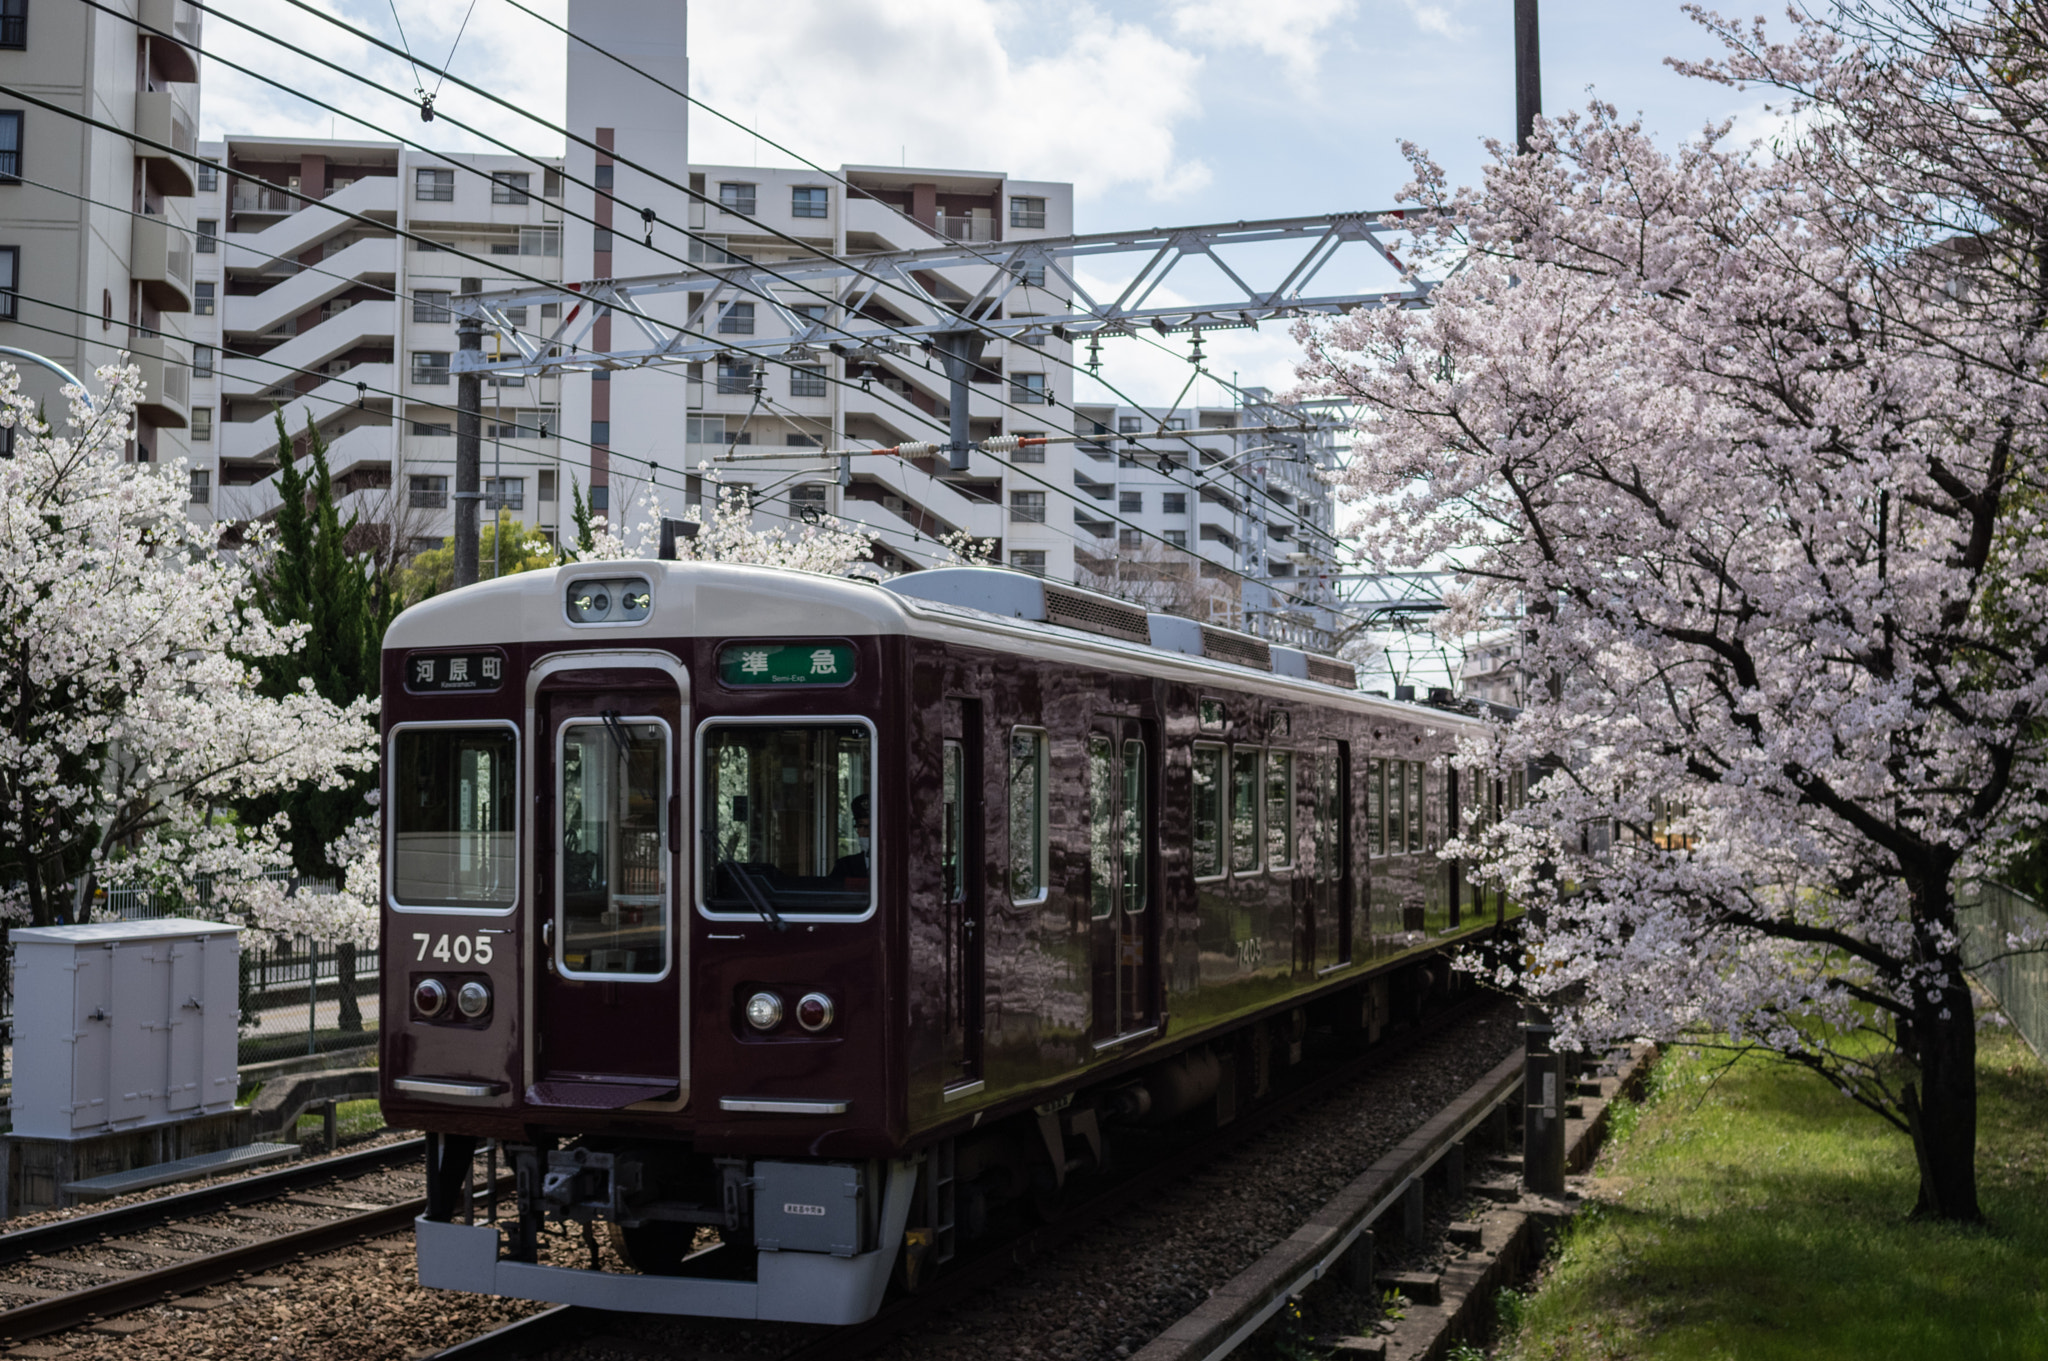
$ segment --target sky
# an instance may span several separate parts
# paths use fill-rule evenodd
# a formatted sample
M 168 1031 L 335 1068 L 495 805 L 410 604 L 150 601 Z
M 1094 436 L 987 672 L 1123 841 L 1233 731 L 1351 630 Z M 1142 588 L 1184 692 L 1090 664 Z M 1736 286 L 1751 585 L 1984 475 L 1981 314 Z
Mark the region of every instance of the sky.
M 890 163 L 980 169 L 1074 184 L 1078 232 L 1392 208 L 1409 175 L 1401 143 L 1423 146 L 1462 184 L 1478 179 L 1489 139 L 1513 137 L 1512 0 L 750 0 L 701 0 L 687 7 L 693 94 L 740 125 L 693 113 L 690 152 L 697 162 L 787 165 L 742 128 L 754 128 L 824 165 Z M 534 155 L 561 154 L 560 136 L 464 90 L 440 89 L 435 123 L 419 121 L 414 70 L 307 11 L 332 12 L 555 123 L 563 116 L 563 38 L 505 0 L 499 0 L 258 0 L 215 0 L 221 13 L 206 19 L 202 135 L 409 136 L 440 150 L 482 149 L 487 143 L 450 125 L 453 116 Z M 1635 115 L 1668 146 L 1731 117 L 1741 138 L 1767 126 L 1762 95 L 1677 76 L 1663 58 L 1712 56 L 1711 39 L 1670 0 L 1547 0 L 1541 28 L 1545 110 L 1558 113 L 1597 97 Z M 1185 342 L 1106 344 L 1104 376 L 1142 403 L 1168 403 L 1187 380 Z M 1290 385 L 1295 346 L 1281 325 L 1211 336 L 1206 347 L 1213 370 L 1280 390 Z M 1391 282 L 1365 262 L 1333 269 L 1323 282 L 1366 288 Z M 567 0 L 520 0 L 559 20 Z M 1197 276 L 1172 301 L 1208 301 Z M 285 85 L 285 91 L 228 68 L 235 61 Z M 1221 388 L 1201 383 L 1195 401 L 1225 401 Z M 353 72 L 399 92 L 385 95 L 349 75 Z M 335 63 L 322 68 L 279 41 Z M 1253 267 L 1280 268 L 1267 253 Z

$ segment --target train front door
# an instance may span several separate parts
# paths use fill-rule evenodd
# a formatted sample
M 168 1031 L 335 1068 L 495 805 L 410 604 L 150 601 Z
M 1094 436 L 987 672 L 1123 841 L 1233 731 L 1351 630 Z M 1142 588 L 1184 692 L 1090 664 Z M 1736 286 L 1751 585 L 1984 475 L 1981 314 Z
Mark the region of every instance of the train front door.
M 1155 910 L 1156 852 L 1153 818 L 1157 786 L 1157 744 L 1150 724 L 1139 719 L 1097 719 L 1087 738 L 1089 881 L 1093 1034 L 1098 1047 L 1157 1026 L 1158 935 Z
M 684 1035 L 687 932 L 677 907 L 682 876 L 681 801 L 686 702 L 680 669 L 559 669 L 543 675 L 534 708 L 536 766 L 535 1022 L 530 1031 L 533 1105 L 612 1110 L 645 1102 L 678 1108 L 688 1097 Z

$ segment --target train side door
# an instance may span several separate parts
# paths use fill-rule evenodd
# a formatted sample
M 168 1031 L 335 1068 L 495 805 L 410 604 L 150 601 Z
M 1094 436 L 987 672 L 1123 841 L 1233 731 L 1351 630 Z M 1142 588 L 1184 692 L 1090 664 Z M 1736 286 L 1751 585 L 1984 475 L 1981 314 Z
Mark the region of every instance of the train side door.
M 942 837 L 941 854 L 942 918 L 947 926 L 945 1035 L 943 1048 L 948 1086 L 981 1078 L 984 1035 L 984 958 L 986 885 L 983 710 L 980 701 L 968 699 L 947 700 L 942 755 Z
M 1351 743 L 1327 738 L 1319 745 L 1316 761 L 1316 852 L 1314 901 L 1314 965 L 1318 973 L 1341 967 L 1350 962 L 1353 913 L 1352 820 L 1348 813 L 1352 794 Z
M 659 671 L 562 672 L 544 682 L 535 707 L 538 826 L 535 854 L 537 943 L 532 1105 L 612 1110 L 645 1101 L 679 1104 L 688 1097 L 683 1039 L 687 925 L 679 912 L 685 708 L 676 682 Z
M 1157 744 L 1150 724 L 1132 719 L 1100 719 L 1088 733 L 1086 759 L 1089 854 L 1088 862 L 1094 1032 L 1098 1046 L 1156 1026 L 1158 953 L 1155 922 L 1156 847 L 1153 829 L 1157 784 Z

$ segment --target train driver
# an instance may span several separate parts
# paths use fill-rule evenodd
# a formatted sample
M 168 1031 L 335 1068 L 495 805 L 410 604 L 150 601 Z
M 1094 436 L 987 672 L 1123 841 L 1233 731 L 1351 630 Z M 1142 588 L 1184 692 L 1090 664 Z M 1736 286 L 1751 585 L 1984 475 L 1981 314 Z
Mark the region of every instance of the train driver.
M 854 796 L 851 802 L 851 815 L 859 847 L 856 852 L 840 857 L 833 866 L 832 877 L 849 887 L 865 889 L 870 876 L 870 796 L 863 793 Z

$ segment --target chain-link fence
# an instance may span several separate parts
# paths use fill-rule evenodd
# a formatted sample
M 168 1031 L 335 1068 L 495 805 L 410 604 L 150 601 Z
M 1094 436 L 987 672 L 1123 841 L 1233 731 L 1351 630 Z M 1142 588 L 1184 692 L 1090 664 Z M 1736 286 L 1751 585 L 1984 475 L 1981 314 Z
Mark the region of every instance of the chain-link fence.
M 2048 910 L 2019 892 L 2001 884 L 1986 882 L 1970 885 L 1959 897 L 1959 916 L 1964 936 L 1964 957 L 1973 963 L 1975 977 L 1993 994 L 2026 1043 L 2042 1058 L 2048 1061 L 2048 953 Z

